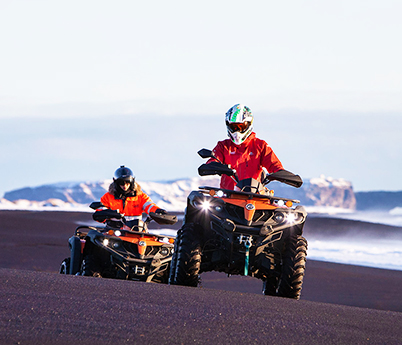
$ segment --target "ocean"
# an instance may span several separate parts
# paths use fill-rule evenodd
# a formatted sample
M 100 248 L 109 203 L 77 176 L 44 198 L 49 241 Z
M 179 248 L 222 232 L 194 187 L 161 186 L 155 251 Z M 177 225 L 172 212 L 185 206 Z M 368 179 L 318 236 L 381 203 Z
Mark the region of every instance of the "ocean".
M 326 238 L 322 235 L 316 237 L 313 233 L 306 237 L 308 241 L 308 251 L 307 259 L 330 262 L 395 270 L 402 270 L 402 229 L 397 229 L 402 226 L 402 207 L 388 212 L 383 211 L 367 212 L 357 212 L 332 210 L 328 213 L 329 209 L 311 209 L 307 211 L 314 213 L 313 217 L 322 217 L 367 222 L 372 225 L 370 231 L 364 232 L 364 229 L 358 232 L 336 235 L 332 234 Z M 372 230 L 376 224 L 396 227 L 392 235 L 386 234 L 379 227 L 379 231 Z M 151 230 L 156 233 L 175 236 L 176 231 L 169 229 L 160 229 L 159 231 Z

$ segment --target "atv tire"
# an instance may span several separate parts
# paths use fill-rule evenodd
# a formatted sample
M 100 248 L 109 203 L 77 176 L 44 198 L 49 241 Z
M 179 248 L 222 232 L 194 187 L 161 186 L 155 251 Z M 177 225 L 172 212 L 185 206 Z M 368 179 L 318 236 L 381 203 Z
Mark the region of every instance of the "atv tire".
M 282 260 L 282 271 L 278 288 L 278 296 L 296 299 L 300 298 L 304 275 L 307 252 L 307 240 L 301 236 L 291 236 L 285 244 L 285 249 Z
M 70 250 L 71 254 L 69 274 L 74 275 L 78 273 L 80 271 L 81 267 L 82 254 L 81 253 L 81 242 L 79 237 L 78 236 L 74 236 L 69 239 Z
M 82 275 L 85 276 L 102 277 L 99 266 L 96 261 L 94 255 L 90 254 L 85 256 L 83 261 L 82 268 Z
M 59 273 L 62 274 L 70 274 L 70 258 L 67 258 L 63 260 L 60 266 Z
M 199 282 L 199 276 L 201 261 L 201 246 L 196 234 L 195 224 L 190 223 L 184 225 L 178 232 L 175 243 L 175 251 L 172 259 L 170 279 L 170 284 L 197 287 Z
M 265 251 L 259 254 L 260 257 L 258 263 L 260 268 L 258 273 L 259 274 L 255 276 L 263 280 L 263 287 L 262 291 L 264 295 L 277 296 L 277 291 L 280 273 L 280 269 L 281 257 L 279 253 Z
M 178 239 L 177 239 L 181 231 L 180 229 L 177 233 L 175 242 L 174 243 L 174 247 L 173 252 L 172 259 L 170 263 L 170 267 L 168 280 L 168 284 L 172 284 L 173 286 L 175 277 L 177 262 L 178 244 Z

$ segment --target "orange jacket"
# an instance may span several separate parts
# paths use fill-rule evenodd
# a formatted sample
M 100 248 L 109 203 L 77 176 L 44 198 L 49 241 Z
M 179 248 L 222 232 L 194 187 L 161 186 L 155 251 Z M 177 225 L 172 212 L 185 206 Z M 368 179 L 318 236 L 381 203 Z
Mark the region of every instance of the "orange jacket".
M 252 133 L 246 140 L 246 141 L 239 145 L 234 144 L 230 139 L 219 141 L 213 151 L 215 155 L 222 163 L 230 165 L 231 169 L 235 169 L 240 180 L 250 178 L 260 180 L 263 166 L 267 169 L 268 173 L 272 173 L 284 169 L 280 161 L 271 148 L 264 140 L 258 139 L 253 131 Z M 230 177 L 222 174 L 221 179 L 220 188 L 234 190 L 235 184 L 234 180 Z M 207 163 L 214 161 L 212 157 Z
M 118 199 L 113 196 L 109 191 L 101 197 L 101 203 L 108 208 L 113 210 L 117 210 L 126 216 L 140 216 L 144 213 L 154 212 L 159 208 L 156 204 L 152 202 L 151 198 L 145 193 L 139 190 L 135 196 L 131 196 L 126 198 L 123 204 L 123 199 Z

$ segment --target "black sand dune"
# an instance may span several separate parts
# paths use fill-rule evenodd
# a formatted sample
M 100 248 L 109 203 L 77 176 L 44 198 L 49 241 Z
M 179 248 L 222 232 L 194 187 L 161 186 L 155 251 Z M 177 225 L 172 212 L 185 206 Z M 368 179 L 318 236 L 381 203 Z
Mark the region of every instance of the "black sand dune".
M 0 211 L 0 234 L 2 238 L 0 246 L 0 292 L 2 304 L 0 315 L 0 344 L 52 344 L 95 343 L 99 344 L 142 343 L 147 344 L 174 343 L 202 343 L 343 344 L 402 344 L 402 299 L 400 294 L 402 283 L 402 271 L 386 270 L 308 260 L 301 300 L 297 301 L 260 295 L 262 282 L 252 278 L 235 276 L 229 278 L 222 274 L 213 272 L 202 274 L 202 288 L 191 288 L 83 277 L 62 276 L 57 273 L 60 262 L 69 255 L 67 240 L 73 233 L 78 224 L 92 221 L 89 213 L 11 211 Z M 305 234 L 307 238 L 325 228 L 324 233 L 335 227 L 341 227 L 345 233 L 351 228 L 374 231 L 400 231 L 392 227 L 388 228 L 362 222 L 343 221 L 321 218 L 310 218 L 307 223 Z

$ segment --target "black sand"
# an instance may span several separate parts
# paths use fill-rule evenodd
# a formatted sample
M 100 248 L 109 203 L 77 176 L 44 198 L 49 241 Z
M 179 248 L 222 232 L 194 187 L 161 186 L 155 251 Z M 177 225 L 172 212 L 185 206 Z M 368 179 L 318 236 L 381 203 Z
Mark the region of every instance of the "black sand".
M 261 296 L 261 282 L 253 278 L 236 276 L 228 278 L 223 274 L 213 272 L 202 274 L 202 288 L 191 288 L 92 278 L 63 276 L 57 274 L 60 262 L 69 255 L 67 241 L 79 223 L 92 221 L 90 213 L 10 211 L 0 211 L 0 279 L 1 283 L 0 344 L 48 344 L 97 343 L 101 344 L 138 343 L 150 344 L 165 343 L 207 343 L 338 344 L 402 344 L 402 299 L 399 294 L 402 283 L 402 272 L 308 260 L 301 301 Z M 306 229 L 306 237 L 317 229 L 328 228 L 329 220 L 324 218 L 315 218 Z M 361 226 L 363 231 L 368 225 L 362 222 L 342 221 L 343 226 L 348 222 L 351 227 Z

